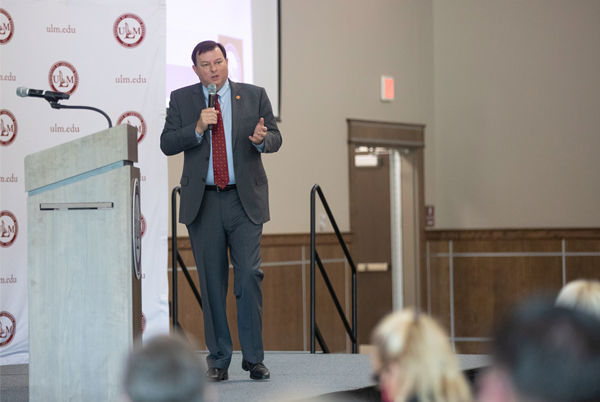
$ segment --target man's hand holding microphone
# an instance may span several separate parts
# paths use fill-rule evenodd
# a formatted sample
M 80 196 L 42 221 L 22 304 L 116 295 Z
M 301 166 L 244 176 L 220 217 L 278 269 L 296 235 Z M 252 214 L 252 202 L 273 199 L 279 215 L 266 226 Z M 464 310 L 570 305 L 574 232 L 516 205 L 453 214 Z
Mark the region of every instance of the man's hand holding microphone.
M 207 130 L 212 130 L 214 124 L 217 124 L 219 111 L 214 108 L 217 90 L 215 84 L 208 84 L 208 107 L 202 110 L 201 114 L 196 126 L 196 132 L 201 133 Z M 261 118 L 255 128 L 253 135 L 248 137 L 254 144 L 259 145 L 263 142 L 267 132 L 267 128 L 264 124 L 264 118 Z

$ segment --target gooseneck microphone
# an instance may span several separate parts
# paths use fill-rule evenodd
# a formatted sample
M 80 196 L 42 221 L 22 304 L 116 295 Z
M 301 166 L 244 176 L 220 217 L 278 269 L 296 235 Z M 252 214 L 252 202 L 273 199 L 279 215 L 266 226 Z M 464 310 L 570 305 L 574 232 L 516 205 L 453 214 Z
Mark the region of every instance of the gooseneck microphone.
M 69 99 L 70 95 L 65 93 L 59 92 L 47 91 L 32 89 L 24 87 L 18 87 L 16 91 L 17 95 L 21 97 L 36 97 L 43 98 L 49 101 L 57 101 L 63 99 Z
M 208 107 L 210 108 L 214 108 L 216 97 L 217 90 L 216 86 L 217 85 L 213 83 L 208 85 L 207 90 L 208 88 Z M 213 125 L 209 124 L 207 129 L 212 130 L 213 129 Z
M 63 105 L 58 102 L 61 100 L 68 100 L 71 96 L 65 93 L 32 89 L 24 87 L 17 87 L 16 94 L 20 97 L 35 97 L 42 98 L 49 102 L 50 106 L 54 109 L 83 109 L 95 111 L 103 115 L 107 120 L 110 129 L 112 126 L 112 122 L 109 116 L 103 111 L 97 108 L 86 106 Z

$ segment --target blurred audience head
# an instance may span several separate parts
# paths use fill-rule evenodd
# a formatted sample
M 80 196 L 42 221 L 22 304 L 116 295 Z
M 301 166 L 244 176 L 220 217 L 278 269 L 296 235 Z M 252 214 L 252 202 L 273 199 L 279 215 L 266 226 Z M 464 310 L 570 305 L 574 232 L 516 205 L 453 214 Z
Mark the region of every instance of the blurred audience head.
M 205 370 L 204 365 L 192 348 L 179 338 L 167 336 L 160 336 L 151 340 L 130 354 L 126 367 L 124 382 L 124 392 L 129 401 L 134 402 L 202 402 L 204 397 L 204 384 Z
M 579 308 L 599 318 L 600 318 L 600 281 L 592 280 L 579 279 L 570 282 L 562 288 L 556 300 L 556 305 L 571 308 Z
M 383 401 L 390 402 L 406 402 L 413 400 L 420 402 L 468 402 L 472 399 L 470 387 L 460 369 L 457 357 L 453 352 L 446 333 L 431 317 L 419 313 L 411 308 L 387 315 L 374 330 L 372 342 L 376 348 L 374 364 L 380 387 Z
M 496 333 L 492 351 L 494 364 L 483 376 L 479 384 L 481 402 L 529 401 L 534 402 L 585 402 L 600 401 L 600 321 L 591 315 L 577 309 L 557 307 L 549 300 L 536 300 L 524 304 L 514 311 Z

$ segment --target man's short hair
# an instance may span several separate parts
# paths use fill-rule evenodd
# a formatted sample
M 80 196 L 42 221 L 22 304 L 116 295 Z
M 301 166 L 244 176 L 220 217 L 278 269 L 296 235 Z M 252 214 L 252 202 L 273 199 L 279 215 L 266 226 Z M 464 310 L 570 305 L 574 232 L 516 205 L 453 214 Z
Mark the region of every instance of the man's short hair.
M 514 312 L 496 334 L 493 350 L 496 365 L 509 373 L 517 393 L 525 398 L 553 402 L 588 402 L 600 400 L 600 320 L 584 312 L 572 309 L 553 306 L 552 300 L 534 300 L 523 305 Z
M 205 369 L 202 362 L 195 352 L 178 338 L 166 336 L 160 336 L 151 340 L 145 345 L 132 353 L 127 362 L 124 380 L 124 392 L 132 402 L 203 402 Z
M 214 41 L 210 40 L 208 41 L 204 41 L 197 44 L 192 53 L 191 58 L 195 66 L 197 62 L 197 56 L 205 52 L 211 51 L 218 47 L 219 47 L 222 52 L 224 58 L 227 58 L 225 47 L 221 44 Z

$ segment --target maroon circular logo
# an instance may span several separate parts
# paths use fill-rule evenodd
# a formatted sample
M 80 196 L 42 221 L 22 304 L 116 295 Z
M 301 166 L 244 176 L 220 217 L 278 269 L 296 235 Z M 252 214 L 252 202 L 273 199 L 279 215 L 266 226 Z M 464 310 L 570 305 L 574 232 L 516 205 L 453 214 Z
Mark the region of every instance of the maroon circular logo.
M 145 120 L 141 114 L 137 112 L 133 111 L 129 111 L 122 114 L 118 119 L 116 125 L 119 125 L 123 123 L 131 125 L 137 128 L 138 132 L 138 138 L 137 140 L 138 144 L 142 142 L 146 135 L 147 130 L 147 126 Z
M 144 333 L 146 328 L 146 318 L 143 312 L 142 313 L 142 333 Z
M 18 233 L 18 223 L 16 217 L 13 213 L 9 211 L 4 210 L 0 212 L 0 247 L 6 248 L 11 246 L 15 241 L 17 237 Z
M 146 27 L 144 21 L 137 15 L 131 13 L 127 13 L 119 16 L 115 21 L 113 25 L 113 35 L 119 44 L 126 48 L 134 48 L 140 45 L 143 41 L 146 35 Z
M 3 45 L 7 43 L 12 39 L 14 32 L 14 22 L 10 14 L 4 9 L 0 7 L 0 45 Z
M 71 95 L 76 91 L 79 81 L 78 73 L 74 66 L 70 63 L 65 61 L 59 61 L 51 66 L 48 77 L 49 83 L 52 89 L 57 92 L 62 92 Z
M 6 311 L 0 311 L 0 348 L 6 346 L 11 343 L 14 338 L 16 331 L 16 320 L 13 315 Z
M 140 213 L 141 219 L 141 238 L 143 238 L 146 232 L 146 226 L 147 228 L 146 221 L 146 220 L 143 214 Z
M 17 120 L 13 114 L 9 111 L 5 109 L 0 109 L 0 146 L 4 146 L 6 147 L 12 144 L 15 140 L 17 136 L 18 128 Z

